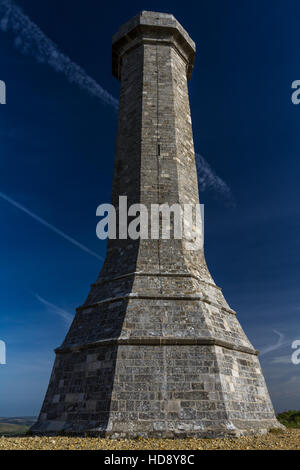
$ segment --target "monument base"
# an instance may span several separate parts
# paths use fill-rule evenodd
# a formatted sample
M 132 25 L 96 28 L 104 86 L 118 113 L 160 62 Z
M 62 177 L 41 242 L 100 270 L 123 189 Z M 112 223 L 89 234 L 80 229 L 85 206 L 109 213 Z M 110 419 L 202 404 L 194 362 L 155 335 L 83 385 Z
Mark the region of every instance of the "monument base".
M 263 434 L 274 428 L 283 429 L 276 419 L 261 370 L 257 355 L 216 345 L 168 344 L 158 346 L 149 344 L 109 344 L 88 349 L 74 349 L 58 354 L 48 390 L 39 420 L 30 430 L 35 434 L 84 434 L 112 438 L 185 438 L 189 437 L 206 438 L 235 437 L 244 435 Z

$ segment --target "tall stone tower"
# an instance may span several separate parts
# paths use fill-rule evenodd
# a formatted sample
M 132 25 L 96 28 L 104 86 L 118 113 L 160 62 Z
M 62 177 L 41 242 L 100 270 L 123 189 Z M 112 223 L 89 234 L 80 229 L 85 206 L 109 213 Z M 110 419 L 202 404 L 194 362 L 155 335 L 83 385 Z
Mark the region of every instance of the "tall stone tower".
M 202 248 L 189 250 L 185 240 L 159 238 L 146 240 L 115 239 L 109 241 L 104 265 L 84 304 L 78 308 L 74 321 L 61 347 L 56 350 L 56 359 L 48 389 L 38 422 L 31 430 L 36 433 L 63 431 L 73 433 L 89 432 L 114 437 L 143 435 L 151 437 L 200 436 L 210 437 L 264 432 L 278 426 L 255 350 L 244 333 L 233 310 L 228 306 L 220 288 L 216 286 L 207 268 Z M 199 204 L 199 199 L 187 81 L 191 78 L 195 53 L 195 44 L 173 15 L 143 11 L 123 26 L 113 38 L 113 73 L 121 82 L 118 128 L 112 196 L 112 204 L 119 210 L 119 195 L 127 196 L 129 205 L 142 202 L 147 208 L 152 204 Z

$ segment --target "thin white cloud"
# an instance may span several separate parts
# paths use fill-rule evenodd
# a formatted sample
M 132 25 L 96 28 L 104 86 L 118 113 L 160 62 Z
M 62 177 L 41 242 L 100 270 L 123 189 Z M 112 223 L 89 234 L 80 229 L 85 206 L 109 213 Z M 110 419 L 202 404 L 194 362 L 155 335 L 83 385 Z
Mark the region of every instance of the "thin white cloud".
M 14 42 L 15 46 L 22 54 L 30 56 L 40 63 L 45 63 L 52 67 L 56 72 L 64 74 L 68 81 L 75 84 L 93 96 L 102 100 L 102 102 L 111 106 L 116 110 L 118 109 L 118 101 L 108 92 L 104 89 L 79 66 L 68 57 L 61 52 L 58 48 L 29 17 L 22 12 L 21 8 L 16 5 L 12 0 L 0 0 L 0 31 L 5 32 L 12 32 L 14 36 Z
M 38 301 L 47 308 L 48 311 L 55 314 L 59 316 L 68 324 L 69 326 L 72 321 L 74 317 L 73 315 L 61 308 L 53 304 L 46 300 L 36 293 L 35 296 Z
M 278 356 L 273 358 L 271 361 L 272 364 L 283 364 L 285 365 L 292 364 L 291 355 L 292 357 L 291 353 L 290 355 Z
M 203 192 L 208 191 L 212 191 L 221 196 L 227 206 L 235 207 L 235 202 L 231 190 L 225 181 L 220 178 L 211 167 L 204 157 L 201 155 L 196 153 L 195 155 L 198 178 L 199 191 Z
M 278 336 L 278 339 L 276 343 L 272 345 L 266 346 L 266 347 L 261 349 L 260 354 L 260 356 L 262 356 L 271 352 L 277 350 L 290 343 L 290 341 L 289 340 L 285 340 L 285 335 L 275 330 L 272 331 Z
M 22 54 L 31 56 L 40 63 L 46 63 L 50 66 L 57 72 L 64 74 L 70 83 L 74 83 L 94 97 L 111 106 L 116 110 L 118 109 L 118 101 L 107 91 L 93 79 L 79 66 L 68 57 L 61 52 L 58 48 L 26 14 L 11 0 L 0 0 L 0 31 L 5 32 L 12 32 L 15 38 L 14 42 L 16 47 Z M 234 207 L 235 203 L 230 188 L 214 171 L 206 160 L 200 154 L 196 154 L 196 161 L 198 176 L 199 190 L 202 192 L 209 190 L 221 197 L 227 206 Z
M 102 261 L 105 260 L 101 256 L 91 250 L 63 232 L 53 225 L 49 223 L 25 207 L 7 195 L 0 191 L 0 198 L 1 198 L 13 206 L 17 208 L 35 220 L 39 223 L 66 240 L 78 248 L 92 256 Z

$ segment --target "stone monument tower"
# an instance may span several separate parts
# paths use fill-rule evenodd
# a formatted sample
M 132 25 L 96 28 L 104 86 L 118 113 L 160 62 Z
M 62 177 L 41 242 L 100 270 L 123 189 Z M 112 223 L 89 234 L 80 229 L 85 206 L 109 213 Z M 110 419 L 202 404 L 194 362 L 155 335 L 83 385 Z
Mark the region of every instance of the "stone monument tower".
M 56 351 L 56 360 L 38 422 L 31 430 L 35 433 L 68 432 L 73 433 L 87 432 L 114 437 L 135 437 L 139 435 L 151 437 L 196 436 L 211 437 L 263 432 L 278 426 L 255 350 L 244 333 L 233 310 L 228 306 L 220 288 L 216 286 L 207 268 L 202 248 L 189 250 L 184 239 L 164 239 L 160 236 L 156 239 L 110 239 L 103 267 L 84 304 L 79 308 L 64 342 Z M 112 39 L 113 73 L 121 82 L 117 140 L 112 195 L 112 203 L 120 213 L 119 196 L 128 196 L 128 205 L 141 203 L 148 207 L 152 204 L 199 204 L 198 189 L 187 81 L 191 78 L 195 53 L 195 44 L 173 15 L 143 11 L 123 26 Z

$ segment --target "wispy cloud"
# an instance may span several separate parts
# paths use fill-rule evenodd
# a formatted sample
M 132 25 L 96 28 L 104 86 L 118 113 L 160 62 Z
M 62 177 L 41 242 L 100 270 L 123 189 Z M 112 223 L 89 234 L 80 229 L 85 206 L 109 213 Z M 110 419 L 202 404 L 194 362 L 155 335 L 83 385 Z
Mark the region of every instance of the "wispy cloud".
M 46 63 L 57 72 L 64 74 L 70 83 L 74 83 L 82 89 L 103 102 L 111 106 L 116 110 L 118 109 L 118 100 L 113 96 L 86 73 L 82 68 L 61 52 L 57 46 L 43 32 L 12 0 L 0 0 L 0 31 L 5 32 L 11 32 L 14 36 L 14 43 L 17 48 L 22 54 L 30 56 L 40 63 Z M 228 207 L 234 207 L 235 203 L 230 189 L 226 183 L 217 175 L 202 155 L 196 153 L 196 161 L 198 174 L 199 190 L 202 192 L 207 191 L 211 191 L 220 196 Z
M 290 343 L 290 341 L 285 339 L 285 335 L 275 330 L 272 331 L 278 336 L 278 339 L 276 343 L 272 345 L 266 346 L 266 347 L 261 349 L 260 352 L 260 356 L 262 356 L 283 347 Z
M 271 362 L 273 364 L 282 364 L 287 365 L 292 364 L 292 354 L 289 355 L 279 356 L 273 358 Z
M 110 105 L 116 110 L 118 109 L 118 101 L 108 92 L 104 89 L 93 79 L 78 65 L 60 51 L 57 47 L 29 17 L 22 12 L 21 8 L 16 5 L 12 0 L 0 0 L 0 31 L 5 32 L 11 32 L 14 36 L 14 43 L 16 47 L 22 54 L 30 56 L 40 63 L 46 63 L 56 71 L 65 75 L 69 82 L 74 83 L 94 97 L 99 98 L 104 103 Z
M 25 207 L 21 204 L 2 192 L 0 192 L 0 197 L 7 202 L 32 218 L 42 225 L 63 238 L 78 248 L 92 256 L 102 261 L 105 260 L 101 256 L 94 252 L 65 233 L 56 227 L 40 217 L 30 210 Z
M 231 207 L 235 207 L 235 202 L 231 190 L 225 181 L 220 178 L 211 167 L 204 157 L 201 155 L 196 153 L 195 155 L 198 177 L 199 191 L 203 192 L 208 191 L 213 191 L 222 198 L 226 205 Z
M 72 321 L 74 317 L 73 315 L 61 308 L 53 304 L 46 300 L 36 293 L 35 296 L 38 301 L 47 308 L 48 311 L 59 316 L 60 316 L 69 326 Z

